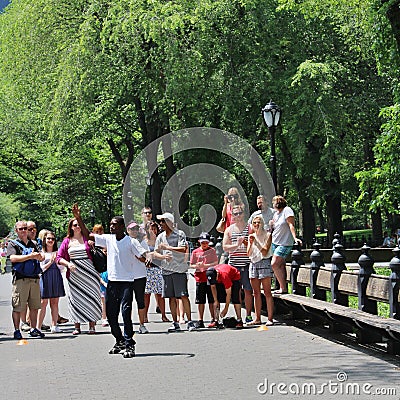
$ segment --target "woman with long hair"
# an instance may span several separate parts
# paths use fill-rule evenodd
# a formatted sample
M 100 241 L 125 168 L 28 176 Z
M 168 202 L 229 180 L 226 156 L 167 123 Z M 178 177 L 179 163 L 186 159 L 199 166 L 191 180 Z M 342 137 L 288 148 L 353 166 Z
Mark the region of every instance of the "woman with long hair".
M 69 290 L 68 302 L 71 319 L 74 322 L 75 328 L 72 335 L 77 335 L 81 333 L 81 323 L 85 322 L 89 322 L 89 334 L 94 334 L 96 321 L 101 319 L 101 312 L 102 310 L 100 292 L 100 282 L 99 275 L 95 269 L 92 260 L 88 238 L 83 235 L 80 225 L 76 219 L 72 218 L 68 225 L 67 236 L 63 241 L 57 255 L 57 262 L 62 265 L 68 268 L 67 275 Z
M 242 205 L 242 201 L 238 190 L 236 187 L 231 187 L 228 191 L 226 195 L 224 197 L 224 203 L 222 211 L 222 218 L 225 219 L 225 229 L 229 227 L 233 222 L 232 221 L 232 211 L 233 207 L 240 205 Z
M 65 296 L 65 292 L 62 275 L 59 267 L 56 262 L 57 250 L 57 243 L 55 235 L 52 231 L 46 230 L 42 236 L 42 249 L 45 259 L 40 264 L 43 272 L 40 279 L 41 305 L 41 309 L 39 310 L 37 328 L 42 327 L 46 312 L 46 308 L 49 302 L 50 304 L 51 316 L 51 333 L 57 333 L 62 332 L 57 324 L 59 307 L 59 298 Z
M 253 217 L 252 226 L 253 233 L 249 235 L 249 239 L 247 249 L 247 253 L 250 259 L 249 274 L 250 282 L 253 289 L 255 314 L 255 320 L 246 325 L 257 325 L 261 324 L 261 310 L 262 306 L 261 291 L 261 285 L 263 288 L 267 305 L 268 319 L 265 325 L 273 325 L 273 313 L 274 305 L 271 290 L 271 283 L 273 274 L 271 266 L 271 260 L 272 254 L 270 233 L 264 229 L 264 218 L 260 215 Z
M 270 226 L 272 230 L 272 249 L 273 253 L 272 262 L 272 268 L 280 287 L 275 293 L 283 294 L 287 292 L 286 271 L 285 267 L 286 259 L 292 249 L 294 242 L 303 243 L 296 236 L 294 212 L 287 204 L 286 199 L 282 196 L 275 196 L 272 200 L 272 204 L 275 211 L 273 218 L 270 222 Z

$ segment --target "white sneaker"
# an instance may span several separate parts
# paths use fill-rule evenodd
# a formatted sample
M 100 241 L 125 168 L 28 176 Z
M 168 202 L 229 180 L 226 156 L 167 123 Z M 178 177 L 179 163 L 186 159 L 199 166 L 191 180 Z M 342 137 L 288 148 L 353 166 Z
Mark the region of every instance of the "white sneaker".
M 56 325 L 57 326 L 51 326 L 51 333 L 61 333 L 61 329 Z
M 139 333 L 141 334 L 145 334 L 149 333 L 148 329 L 144 326 L 146 325 L 140 325 L 139 328 Z
M 109 326 L 108 320 L 107 319 L 103 319 L 102 322 L 103 323 L 101 324 L 104 328 L 105 327 Z

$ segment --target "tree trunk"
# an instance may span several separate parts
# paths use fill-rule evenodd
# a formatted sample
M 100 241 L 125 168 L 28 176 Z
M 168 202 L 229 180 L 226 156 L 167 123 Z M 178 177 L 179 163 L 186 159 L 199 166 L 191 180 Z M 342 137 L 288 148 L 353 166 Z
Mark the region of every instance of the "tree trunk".
M 343 234 L 342 214 L 341 207 L 341 189 L 339 173 L 336 169 L 335 174 L 337 179 L 332 179 L 328 182 L 326 182 L 327 192 L 325 196 L 326 206 L 327 221 L 328 237 L 328 247 L 334 238 L 334 234 L 337 233 L 342 236 Z
M 307 195 L 301 194 L 306 192 L 300 192 L 299 195 L 301 207 L 302 212 L 299 219 L 300 221 L 300 227 L 303 240 L 303 247 L 311 248 L 315 235 L 315 219 L 314 208 L 311 200 Z
M 376 247 L 382 244 L 383 238 L 382 231 L 383 233 L 382 225 L 382 221 L 381 210 L 379 209 L 375 212 L 371 212 L 372 230 L 372 238 L 373 246 Z
M 388 9 L 386 14 L 388 18 L 392 28 L 393 34 L 397 44 L 398 51 L 400 51 L 400 1 L 396 1 L 391 4 Z M 382 0 L 382 3 L 386 3 L 389 1 L 387 0 Z

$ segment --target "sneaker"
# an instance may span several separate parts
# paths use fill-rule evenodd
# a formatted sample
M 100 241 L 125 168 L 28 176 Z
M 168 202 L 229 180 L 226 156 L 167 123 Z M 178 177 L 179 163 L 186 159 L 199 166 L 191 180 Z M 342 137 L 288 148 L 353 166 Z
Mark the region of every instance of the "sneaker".
M 224 327 L 223 323 L 217 323 L 216 326 L 217 329 L 225 329 L 225 325 Z
M 149 333 L 149 332 L 145 325 L 140 325 L 139 328 L 139 333 L 141 334 L 145 334 Z
M 44 331 L 50 331 L 51 327 L 50 329 L 50 326 L 43 324 L 41 326 L 41 330 Z
M 240 320 L 237 320 L 236 325 L 236 329 L 240 329 L 243 328 L 243 322 L 240 318 Z
M 253 320 L 252 316 L 250 315 L 248 316 L 246 316 L 245 321 L 246 324 L 252 322 Z
M 173 322 L 169 328 L 168 327 L 168 332 L 176 332 L 181 330 L 180 326 L 178 322 Z
M 131 358 L 135 357 L 135 346 L 134 344 L 130 344 L 126 346 L 125 349 L 122 354 L 124 358 Z
M 30 325 L 26 322 L 22 322 L 21 325 L 21 330 L 24 332 L 29 332 L 31 328 L 30 329 Z
M 121 342 L 116 342 L 113 347 L 109 350 L 109 354 L 122 354 L 125 350 L 125 342 L 123 341 L 119 341 Z
M 51 333 L 61 333 L 61 329 L 56 325 L 57 326 L 52 326 L 50 330 Z
M 57 322 L 57 324 L 63 324 L 69 322 L 69 319 L 59 316 Z
M 265 326 L 270 326 L 274 325 L 274 322 L 270 320 L 266 320 L 268 321 L 265 323 Z
M 189 321 L 187 324 L 187 327 L 188 331 L 193 331 L 197 329 L 197 328 L 193 321 Z
M 217 326 L 217 322 L 214 320 L 213 319 L 210 323 L 209 325 L 208 323 L 208 328 L 215 328 Z
M 196 328 L 198 329 L 202 328 L 206 328 L 205 327 L 203 320 L 199 320 L 196 324 Z
M 34 328 L 30 330 L 29 335 L 29 336 L 33 337 L 37 337 L 44 338 L 45 336 L 45 334 L 41 332 L 41 331 L 36 328 Z
M 104 327 L 110 326 L 109 325 L 108 320 L 106 319 L 102 319 L 102 321 L 101 325 Z
M 14 333 L 14 339 L 19 340 L 23 339 L 22 335 L 20 330 L 15 330 Z

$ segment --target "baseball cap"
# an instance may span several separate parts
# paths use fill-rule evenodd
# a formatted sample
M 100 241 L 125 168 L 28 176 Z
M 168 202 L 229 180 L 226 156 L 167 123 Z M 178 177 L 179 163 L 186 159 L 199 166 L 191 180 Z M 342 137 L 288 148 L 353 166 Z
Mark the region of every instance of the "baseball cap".
M 209 285 L 213 285 L 217 283 L 217 272 L 214 267 L 209 267 L 206 272 L 206 274 L 208 282 Z
M 157 215 L 157 219 L 159 220 L 163 219 L 167 219 L 173 223 L 174 223 L 174 218 L 173 214 L 169 213 L 170 212 L 166 212 L 160 215 Z
M 204 241 L 210 242 L 210 235 L 206 232 L 202 232 L 199 237 L 198 240 L 200 243 Z

